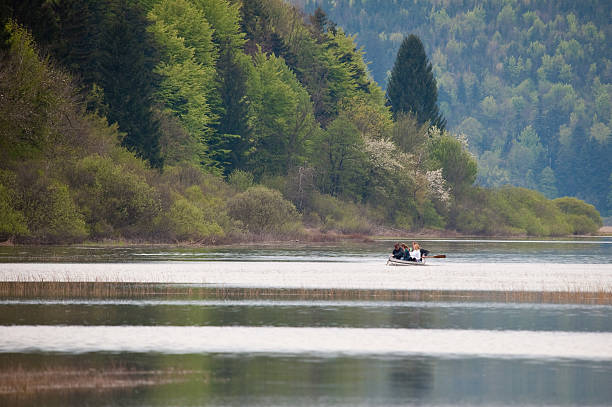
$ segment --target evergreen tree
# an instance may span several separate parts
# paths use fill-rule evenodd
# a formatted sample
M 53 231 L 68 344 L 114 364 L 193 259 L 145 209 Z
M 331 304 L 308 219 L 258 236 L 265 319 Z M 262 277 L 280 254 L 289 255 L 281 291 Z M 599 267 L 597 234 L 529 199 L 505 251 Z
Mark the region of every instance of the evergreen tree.
M 0 3 L 0 47 L 5 47 L 8 36 L 8 32 L 2 29 L 10 18 L 28 28 L 42 47 L 57 41 L 59 31 L 58 22 L 59 18 L 54 8 L 56 2 L 52 2 L 44 0 L 2 0 Z
M 246 99 L 246 86 L 248 75 L 248 57 L 238 51 L 234 51 L 232 47 L 228 45 L 222 47 L 217 64 L 217 86 L 221 103 L 218 111 L 219 119 L 215 127 L 216 134 L 220 136 L 210 141 L 218 144 L 211 143 L 214 158 L 223 164 L 226 174 L 230 173 L 235 169 L 243 168 L 245 163 L 245 155 L 250 146 L 251 128 L 248 123 L 248 107 Z
M 310 16 L 310 20 L 313 27 L 316 33 L 321 36 L 326 32 L 328 23 L 328 19 L 326 13 L 322 10 L 320 6 L 316 8 L 314 14 Z
M 265 52 L 269 51 L 267 44 L 268 37 L 270 32 L 267 28 L 269 20 L 269 16 L 265 9 L 264 4 L 259 0 L 243 0 L 241 10 L 241 20 L 240 22 L 242 30 L 246 35 L 247 42 L 245 46 L 245 51 L 249 54 L 254 55 L 257 51 L 259 45 Z
M 547 166 L 542 171 L 540 175 L 539 185 L 539 189 L 547 198 L 552 199 L 558 196 L 558 192 L 556 186 L 556 181 L 554 173 L 552 169 Z
M 148 24 L 137 2 L 130 0 L 114 0 L 104 22 L 106 27 L 100 45 L 100 57 L 98 61 L 98 82 L 104 90 L 105 100 L 109 107 L 108 117 L 109 121 L 118 123 L 120 130 L 127 133 L 121 142 L 124 146 L 150 162 L 153 167 L 161 167 L 163 163 L 160 153 L 159 140 L 160 136 L 159 123 L 154 118 L 152 110 L 154 89 L 157 79 L 153 73 L 154 68 L 159 60 L 151 34 L 146 30 Z
M 66 0 L 59 3 L 55 8 L 58 18 L 59 31 L 58 40 L 49 45 L 55 57 L 59 61 L 71 71 L 78 74 L 86 85 L 90 86 L 94 80 L 93 76 L 95 71 L 95 60 L 98 56 L 96 51 L 99 46 L 99 38 L 102 27 L 99 20 L 102 15 L 100 2 L 89 0 Z
M 459 77 L 457 83 L 457 102 L 460 103 L 465 103 L 467 94 L 465 84 L 463 77 Z
M 396 115 L 400 112 L 406 113 L 411 112 L 415 114 L 419 124 L 429 122 L 443 130 L 447 122 L 438 110 L 437 101 L 437 85 L 432 70 L 432 66 L 428 59 L 421 41 L 417 36 L 412 34 L 404 39 L 399 49 L 387 88 L 387 99 L 392 111 Z

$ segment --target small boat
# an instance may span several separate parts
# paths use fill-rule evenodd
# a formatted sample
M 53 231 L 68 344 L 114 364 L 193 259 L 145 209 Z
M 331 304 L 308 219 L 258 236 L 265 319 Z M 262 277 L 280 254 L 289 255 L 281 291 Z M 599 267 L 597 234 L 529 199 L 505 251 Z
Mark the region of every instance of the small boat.
M 424 259 L 420 261 L 412 261 L 397 259 L 392 256 L 390 256 L 387 262 L 387 265 L 394 266 L 423 266 L 427 265 Z

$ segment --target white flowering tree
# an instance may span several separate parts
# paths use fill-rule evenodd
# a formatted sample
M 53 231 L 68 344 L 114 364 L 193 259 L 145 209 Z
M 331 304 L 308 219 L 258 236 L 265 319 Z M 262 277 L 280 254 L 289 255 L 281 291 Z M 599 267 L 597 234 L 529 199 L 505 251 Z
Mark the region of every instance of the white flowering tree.
M 428 171 L 424 174 L 427 181 L 428 189 L 427 187 L 428 196 L 433 199 L 438 200 L 446 206 L 450 205 L 451 194 L 446 182 L 442 174 L 442 168 L 432 171 Z

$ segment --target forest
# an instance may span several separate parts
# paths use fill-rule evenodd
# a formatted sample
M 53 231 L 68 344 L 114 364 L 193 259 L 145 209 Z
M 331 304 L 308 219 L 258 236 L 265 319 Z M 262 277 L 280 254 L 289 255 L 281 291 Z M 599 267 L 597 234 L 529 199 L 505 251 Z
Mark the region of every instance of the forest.
M 490 170 L 483 158 L 490 139 L 476 113 L 454 111 L 439 59 L 441 50 L 428 54 L 434 67 L 424 74 L 438 77 L 439 89 L 428 89 L 436 115 L 426 119 L 410 111 L 395 111 L 372 74 L 354 37 L 320 10 L 311 14 L 281 0 L 6 0 L 0 11 L 0 239 L 18 242 L 57 243 L 113 240 L 216 243 L 269 239 L 325 239 L 332 235 L 366 235 L 426 230 L 477 235 L 554 236 L 595 233 L 603 222 L 596 208 L 573 195 L 601 204 L 590 196 L 557 187 L 555 194 L 537 192 L 539 185 L 506 186 L 504 182 L 475 182 Z M 534 163 L 551 164 L 531 175 L 540 182 L 542 172 L 565 181 L 557 162 L 564 153 L 562 141 L 552 144 L 564 114 L 545 104 L 551 113 L 543 117 L 548 139 L 528 117 L 511 123 L 521 128 L 518 135 L 508 133 L 505 143 L 519 155 L 542 151 Z M 588 138 L 574 150 L 591 149 L 592 156 L 574 154 L 571 159 L 609 171 L 609 136 Z M 574 92 L 583 105 L 582 116 L 572 111 L 575 125 L 566 137 L 584 137 L 576 129 L 585 127 L 594 109 Z M 461 114 L 480 124 L 481 133 L 459 126 L 456 117 Z M 528 97 L 545 94 L 556 86 L 542 88 L 543 84 L 527 83 Z M 609 95 L 604 67 L 596 66 L 602 95 Z M 548 100 L 569 109 L 568 101 L 552 92 Z M 607 128 L 610 118 L 609 106 L 597 123 Z M 481 136 L 482 150 L 472 150 L 476 138 Z M 589 176 L 579 172 L 582 184 L 591 185 Z M 501 98 L 504 84 L 497 81 Z
M 450 131 L 467 136 L 470 151 L 478 160 L 477 185 L 493 187 L 511 185 L 537 190 L 548 197 L 575 196 L 595 205 L 604 216 L 612 216 L 612 23 L 612 2 L 601 0 L 572 1 L 566 0 L 463 0 L 455 1 L 433 0 L 388 1 L 384 0 L 292 0 L 312 13 L 318 5 L 362 47 L 374 79 L 384 88 L 400 44 L 406 35 L 413 33 L 421 38 L 431 59 L 439 89 L 439 103 Z

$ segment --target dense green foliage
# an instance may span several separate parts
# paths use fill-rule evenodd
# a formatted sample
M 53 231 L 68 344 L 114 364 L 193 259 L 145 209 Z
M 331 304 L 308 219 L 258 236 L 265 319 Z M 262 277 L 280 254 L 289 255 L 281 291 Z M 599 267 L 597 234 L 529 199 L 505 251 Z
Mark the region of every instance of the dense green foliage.
M 597 211 L 578 200 L 550 201 L 534 191 L 509 189 L 487 190 L 473 187 L 478 167 L 463 138 L 448 132 L 409 112 L 393 114 L 380 87 L 372 80 L 355 41 L 320 12 L 310 17 L 281 0 L 69 0 L 58 2 L 31 0 L 26 8 L 10 3 L 0 10 L 5 25 L 0 46 L 0 237 L 35 242 L 68 242 L 89 239 L 118 239 L 213 242 L 276 237 L 300 237 L 306 233 L 304 226 L 345 233 L 371 233 L 379 226 L 407 229 L 456 229 L 463 232 L 550 235 L 593 232 L 601 222 Z M 533 131 L 524 129 L 519 143 L 537 145 Z
M 289 232 L 293 233 L 301 227 L 300 216 L 294 205 L 283 198 L 279 191 L 267 188 L 264 186 L 255 186 L 233 197 L 228 203 L 228 208 L 230 216 L 242 222 L 251 233 L 261 234 L 271 233 L 277 236 Z
M 469 141 L 469 148 L 477 157 L 479 166 L 478 183 L 484 186 L 514 185 L 539 190 L 548 197 L 576 196 L 593 204 L 603 213 L 612 214 L 609 197 L 612 190 L 612 89 L 611 24 L 612 2 L 604 0 L 573 1 L 569 0 L 466 0 L 462 1 L 414 0 L 290 0 L 311 12 L 318 6 L 356 38 L 357 43 L 363 47 L 374 79 L 384 87 L 395 61 L 397 51 L 407 34 L 414 33 L 422 40 L 431 59 L 438 86 L 438 102 L 452 132 L 465 134 Z
M 471 199 L 460 205 L 460 212 L 457 217 L 457 221 L 465 231 L 470 233 L 503 234 L 553 235 L 580 234 L 593 233 L 601 227 L 601 219 L 597 216 L 591 217 L 597 213 L 593 206 L 573 198 L 561 198 L 551 201 L 536 191 L 513 187 L 505 187 L 497 190 L 489 191 L 482 189 L 475 191 L 479 199 Z

